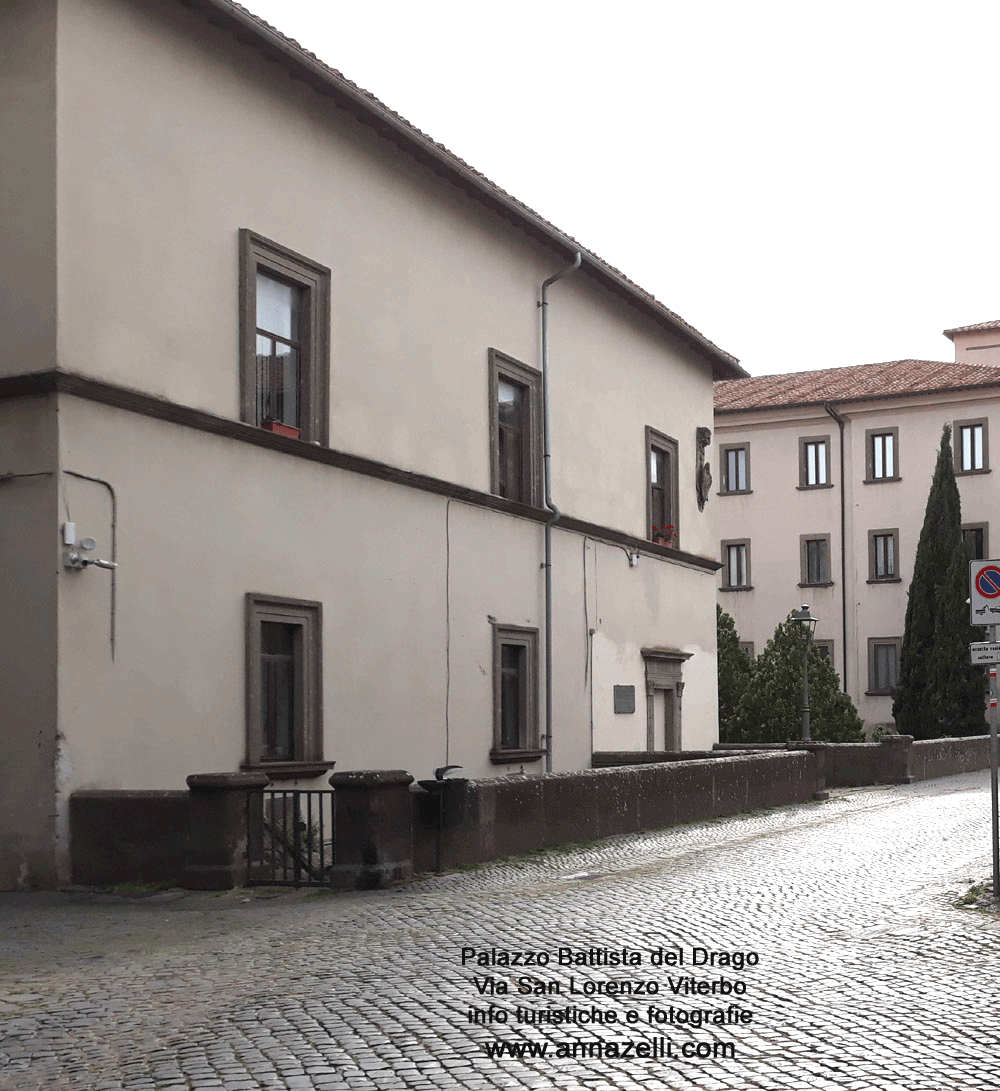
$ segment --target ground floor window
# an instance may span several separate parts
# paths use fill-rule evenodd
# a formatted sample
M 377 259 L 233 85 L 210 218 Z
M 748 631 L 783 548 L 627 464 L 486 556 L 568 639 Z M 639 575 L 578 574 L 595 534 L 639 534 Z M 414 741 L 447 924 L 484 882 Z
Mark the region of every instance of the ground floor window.
M 538 648 L 538 629 L 518 626 L 493 625 L 493 681 L 494 703 L 492 760 L 497 763 L 538 760 L 542 755 L 539 737 Z
M 320 774 L 330 764 L 322 761 L 322 653 L 321 649 L 322 607 L 320 603 L 249 592 L 245 598 L 246 634 L 246 766 L 265 767 L 272 772 L 299 776 Z M 315 772 L 298 768 L 304 763 L 319 764 Z
M 867 691 L 869 695 L 891 695 L 897 685 L 899 657 L 902 642 L 901 638 L 870 638 L 868 644 L 869 686 Z

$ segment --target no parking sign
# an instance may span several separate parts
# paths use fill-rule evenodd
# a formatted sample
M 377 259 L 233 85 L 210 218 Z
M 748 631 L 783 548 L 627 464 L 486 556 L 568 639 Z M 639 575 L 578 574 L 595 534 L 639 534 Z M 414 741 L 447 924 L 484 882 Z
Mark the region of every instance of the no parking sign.
M 970 562 L 970 620 L 972 625 L 980 626 L 1000 624 L 1000 560 L 975 560 Z

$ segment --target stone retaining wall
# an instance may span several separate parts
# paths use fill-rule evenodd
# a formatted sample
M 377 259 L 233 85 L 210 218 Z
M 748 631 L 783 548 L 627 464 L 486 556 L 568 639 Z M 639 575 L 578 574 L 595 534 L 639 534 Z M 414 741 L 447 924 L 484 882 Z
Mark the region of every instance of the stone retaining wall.
M 518 776 L 476 781 L 448 781 L 430 791 L 414 787 L 392 828 L 392 853 L 382 841 L 388 836 L 371 816 L 383 808 L 381 796 L 368 807 L 349 807 L 338 820 L 340 860 L 358 870 L 372 870 L 367 856 L 395 861 L 400 875 L 408 873 L 408 862 L 397 857 L 407 840 L 407 818 L 412 829 L 412 863 L 415 871 L 454 868 L 549 847 L 809 801 L 826 788 L 909 782 L 983 769 L 989 765 L 989 736 L 914 742 L 910 736 L 887 736 L 879 743 L 839 744 L 808 743 L 758 744 L 743 749 L 720 745 L 711 755 L 605 753 L 594 758 L 610 767 L 532 777 Z M 223 888 L 245 882 L 246 808 L 243 794 L 227 791 L 227 807 L 195 807 L 209 791 L 199 784 L 190 791 L 79 791 L 70 800 L 72 875 L 74 883 L 101 886 L 132 882 L 190 885 L 198 868 L 211 871 Z M 355 814 L 367 816 L 353 833 L 347 827 Z M 217 774 L 214 779 L 241 780 L 240 774 Z M 352 837 L 361 846 L 352 858 Z
M 455 792 L 464 795 L 464 820 L 451 825 L 441 823 L 441 866 L 445 868 L 476 863 L 564 843 L 584 841 L 812 800 L 818 788 L 815 758 L 808 752 L 785 752 L 730 756 L 538 776 L 457 782 Z M 433 870 L 436 860 L 438 828 L 435 802 L 415 796 L 414 865 L 417 871 Z
M 757 752 L 777 752 L 807 747 L 824 755 L 826 787 L 855 787 L 891 783 L 905 783 L 985 769 L 990 765 L 990 735 L 932 740 L 915 740 L 909 735 L 885 735 L 879 743 L 805 743 L 798 742 L 745 744 L 725 743 L 715 744 L 716 753 Z
M 910 765 L 915 781 L 975 771 L 989 767 L 990 761 L 990 735 L 934 740 L 918 740 L 913 743 L 910 756 Z

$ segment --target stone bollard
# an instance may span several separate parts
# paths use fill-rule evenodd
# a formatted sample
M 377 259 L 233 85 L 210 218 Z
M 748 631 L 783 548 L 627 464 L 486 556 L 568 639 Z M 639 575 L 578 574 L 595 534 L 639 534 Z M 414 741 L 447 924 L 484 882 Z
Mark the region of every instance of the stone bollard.
M 249 792 L 266 787 L 270 781 L 265 773 L 205 773 L 189 775 L 186 779 L 190 794 L 188 850 L 183 884 L 189 889 L 224 890 L 246 886 L 248 869 L 247 850 L 248 833 L 247 812 Z
M 910 762 L 912 744 L 914 740 L 914 736 L 893 734 L 883 736 L 880 745 L 877 781 L 882 784 L 906 784 L 914 782 L 915 778 L 911 771 Z
M 360 770 L 335 773 L 328 780 L 335 791 L 336 841 L 334 865 L 329 884 L 336 889 L 379 889 L 393 882 L 412 878 L 412 810 L 409 787 L 414 778 L 404 770 Z

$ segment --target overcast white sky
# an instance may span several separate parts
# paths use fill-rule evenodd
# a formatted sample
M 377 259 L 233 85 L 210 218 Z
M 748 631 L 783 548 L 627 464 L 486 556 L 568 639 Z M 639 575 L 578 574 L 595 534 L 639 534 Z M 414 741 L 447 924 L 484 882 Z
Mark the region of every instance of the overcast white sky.
M 999 318 L 998 117 L 1000 6 L 995 0 L 930 4 L 899 0 L 619 0 L 598 5 L 580 0 L 425 1 L 243 0 L 246 6 L 347 76 L 649 291 L 758 375 L 904 358 L 953 359 L 943 329 Z

